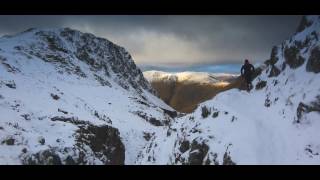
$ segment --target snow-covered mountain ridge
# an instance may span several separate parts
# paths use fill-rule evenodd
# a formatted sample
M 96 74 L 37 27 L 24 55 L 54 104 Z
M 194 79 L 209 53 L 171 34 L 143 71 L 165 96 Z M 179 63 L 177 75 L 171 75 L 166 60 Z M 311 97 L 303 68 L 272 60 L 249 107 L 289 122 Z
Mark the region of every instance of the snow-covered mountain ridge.
M 320 33 L 320 16 L 308 16 L 303 18 L 296 32 L 291 38 L 276 46 L 272 50 L 270 59 L 264 63 L 268 66 L 253 81 L 255 88 L 249 93 L 238 89 L 234 89 L 220 93 L 214 98 L 203 103 L 192 113 L 176 119 L 175 123 L 170 126 L 170 132 L 167 137 L 155 137 L 146 150 L 144 157 L 139 162 L 143 164 L 320 164 L 320 85 L 320 43 L 319 39 Z
M 172 121 L 172 117 L 176 116 L 176 112 L 154 95 L 154 91 L 141 72 L 136 66 L 129 53 L 123 48 L 105 39 L 67 28 L 60 29 L 30 29 L 24 32 L 14 35 L 0 38 L 0 164 L 134 164 L 141 151 L 148 141 L 151 135 L 158 132 L 163 133 L 163 128 Z

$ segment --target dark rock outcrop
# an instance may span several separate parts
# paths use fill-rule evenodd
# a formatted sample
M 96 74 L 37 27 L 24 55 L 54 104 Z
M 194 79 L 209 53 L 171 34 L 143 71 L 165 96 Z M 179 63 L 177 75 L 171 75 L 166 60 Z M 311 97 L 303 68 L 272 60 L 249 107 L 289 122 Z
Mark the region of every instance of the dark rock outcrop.
M 12 137 L 8 137 L 8 138 L 2 141 L 1 144 L 5 144 L 11 146 L 15 144 L 15 139 Z
M 215 118 L 219 116 L 219 111 L 215 111 L 214 113 L 213 111 L 212 117 Z
M 187 151 L 190 147 L 190 142 L 187 140 L 185 140 L 181 142 L 179 149 L 181 153 L 183 153 Z
M 153 115 L 149 115 L 146 113 L 141 111 L 137 111 L 132 113 L 137 115 L 148 122 L 156 126 L 161 126 L 168 125 L 170 123 L 170 119 L 161 120 L 157 119 L 154 117 L 151 116 Z
M 8 87 L 12 89 L 16 89 L 16 85 L 14 81 L 9 81 L 5 82 L 5 85 Z
M 164 113 L 168 115 L 172 118 L 174 118 L 178 116 L 178 115 L 177 111 L 172 111 L 165 109 L 162 108 L 162 109 L 164 112 Z
M 278 76 L 281 72 L 275 65 L 271 65 L 271 69 L 269 74 L 268 77 L 274 77 Z
M 297 118 L 296 122 L 299 123 L 300 123 L 304 114 L 311 112 L 316 112 L 320 113 L 320 95 L 319 95 L 315 98 L 317 99 L 309 104 L 310 105 L 300 102 L 297 108 L 296 113 Z
M 311 54 L 309 58 L 306 66 L 306 70 L 309 72 L 319 73 L 320 71 L 320 48 L 318 47 L 314 47 L 316 48 L 312 49 Z
M 204 159 L 208 152 L 209 148 L 209 146 L 202 141 L 200 144 L 196 139 L 192 141 L 191 146 L 190 152 L 188 160 L 188 164 L 191 165 L 202 165 L 204 163 Z
M 118 130 L 110 126 L 105 125 L 101 126 L 96 126 L 90 124 L 86 125 L 82 125 L 78 127 L 80 128 L 76 133 L 76 139 L 78 147 L 82 147 L 85 145 L 89 146 L 96 156 L 107 165 L 119 165 L 124 164 L 125 156 L 125 148 L 120 138 Z
M 62 163 L 61 159 L 58 154 L 57 154 L 55 150 L 51 149 L 47 149 L 27 156 L 22 159 L 22 164 L 27 165 L 62 165 Z
M 80 120 L 74 117 L 69 117 L 57 116 L 50 119 L 53 121 L 60 121 L 70 123 L 76 125 L 79 129 L 73 134 L 76 138 L 76 143 L 74 147 L 79 151 L 77 158 L 71 157 L 68 158 L 68 163 L 81 164 L 88 164 L 87 156 L 93 156 L 98 159 L 107 165 L 116 165 L 124 164 L 125 156 L 125 148 L 121 140 L 120 135 L 118 129 L 112 127 L 107 125 L 98 126 L 92 124 L 88 121 Z M 86 152 L 87 151 L 85 147 L 89 147 L 92 151 L 93 155 Z
M 264 63 L 267 65 L 274 65 L 278 60 L 277 54 L 278 52 L 278 47 L 276 46 L 275 45 L 272 49 L 270 57 L 270 59 L 265 61 Z
M 313 24 L 311 23 L 313 22 L 308 21 L 307 17 L 305 16 L 303 16 L 300 22 L 300 23 L 297 28 L 296 32 L 302 32 L 303 30 Z
M 52 99 L 57 100 L 61 99 L 60 98 L 58 95 L 50 93 L 52 94 L 50 94 L 52 98 Z
M 284 49 L 284 53 L 285 61 L 290 67 L 290 68 L 294 69 L 299 67 L 303 64 L 305 60 L 300 54 L 300 49 L 296 46 L 290 46 L 292 47 L 287 47 Z
M 256 85 L 255 89 L 258 90 L 259 90 L 265 87 L 267 83 L 267 81 L 259 81 Z
M 201 114 L 202 118 L 204 118 L 208 117 L 211 113 L 211 109 L 209 107 L 209 110 L 206 106 L 202 106 L 201 110 Z
M 224 154 L 223 161 L 223 165 L 236 165 L 236 163 L 232 161 L 230 154 L 230 153 L 225 152 Z

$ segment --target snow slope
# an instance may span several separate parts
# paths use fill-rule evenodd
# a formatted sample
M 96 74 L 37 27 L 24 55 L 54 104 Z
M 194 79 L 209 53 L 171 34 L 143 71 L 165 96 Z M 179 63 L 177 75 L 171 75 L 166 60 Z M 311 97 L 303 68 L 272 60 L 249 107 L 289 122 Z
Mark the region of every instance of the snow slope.
M 192 113 L 177 119 L 168 130 L 167 137 L 156 136 L 145 149 L 143 154 L 138 162 L 142 164 L 320 164 L 320 85 L 320 43 L 319 39 L 320 31 L 320 16 L 308 16 L 303 18 L 296 33 L 289 39 L 272 49 L 270 60 L 264 62 L 268 66 L 253 82 L 256 88 L 249 92 L 233 89 L 219 94 L 213 99 L 203 103 Z
M 164 128 L 171 120 L 175 114 L 174 110 L 154 95 L 154 91 L 144 78 L 141 71 L 136 67 L 128 52 L 108 40 L 67 28 L 60 29 L 31 29 L 15 35 L 0 38 L 0 164 L 134 164 L 137 157 L 148 141 L 148 137 L 158 132 L 162 133 Z

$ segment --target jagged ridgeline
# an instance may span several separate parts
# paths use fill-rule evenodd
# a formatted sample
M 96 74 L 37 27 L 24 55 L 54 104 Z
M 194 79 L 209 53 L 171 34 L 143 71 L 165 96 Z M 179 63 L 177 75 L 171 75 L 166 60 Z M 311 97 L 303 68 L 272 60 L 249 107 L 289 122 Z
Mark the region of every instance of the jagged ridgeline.
M 135 64 L 130 55 L 125 49 L 103 38 L 100 38 L 88 33 L 84 33 L 68 28 L 59 29 L 32 29 L 13 35 L 0 37 L 0 164 L 134 164 L 140 152 L 154 134 L 162 133 L 164 126 L 168 126 L 177 113 L 155 96 L 155 92 Z
M 14 48 L 28 57 L 34 56 L 42 60 L 56 64 L 60 69 L 61 67 L 60 73 L 73 73 L 83 77 L 87 76 L 77 64 L 77 60 L 81 61 L 90 66 L 90 71 L 99 72 L 108 77 L 110 77 L 111 71 L 117 75 L 115 79 L 123 88 L 128 89 L 130 85 L 132 88 L 141 92 L 141 87 L 151 92 L 154 92 L 144 78 L 139 68 L 137 68 L 129 53 L 123 48 L 111 42 L 106 39 L 97 37 L 89 33 L 84 33 L 68 28 L 49 30 L 41 30 L 33 28 L 21 33 L 27 35 L 31 34 L 34 35 L 34 39 L 39 41 L 32 41 L 24 45 L 17 44 Z M 107 80 L 105 80 L 103 76 L 95 74 L 96 79 L 103 85 L 110 85 Z

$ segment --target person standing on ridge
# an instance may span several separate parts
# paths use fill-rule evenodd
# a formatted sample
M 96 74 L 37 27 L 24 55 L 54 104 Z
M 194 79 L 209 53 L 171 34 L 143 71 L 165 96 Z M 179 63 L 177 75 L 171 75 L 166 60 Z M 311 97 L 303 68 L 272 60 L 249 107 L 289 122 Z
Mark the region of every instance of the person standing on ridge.
M 248 59 L 245 59 L 244 65 L 242 65 L 241 70 L 241 76 L 245 79 L 247 87 L 247 90 L 250 91 L 250 90 L 253 86 L 251 82 L 252 80 L 252 76 L 255 70 L 254 66 L 251 64 L 250 64 Z

